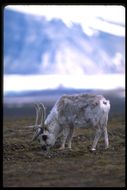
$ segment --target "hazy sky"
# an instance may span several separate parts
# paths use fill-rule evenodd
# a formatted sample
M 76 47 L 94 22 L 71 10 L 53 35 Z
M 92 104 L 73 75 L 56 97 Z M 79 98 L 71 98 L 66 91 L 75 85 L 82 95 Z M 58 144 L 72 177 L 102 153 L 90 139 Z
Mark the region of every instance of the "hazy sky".
M 76 23 L 80 23 L 85 33 L 89 34 L 87 35 L 91 35 L 96 31 L 94 30 L 99 30 L 114 34 L 114 35 L 125 36 L 125 7 L 118 5 L 119 6 L 111 5 L 61 5 L 13 5 L 9 5 L 11 6 L 7 6 L 7 8 L 11 8 L 15 10 L 27 13 L 45 16 L 47 19 L 58 18 L 62 19 L 65 24 L 69 26 L 74 22 Z

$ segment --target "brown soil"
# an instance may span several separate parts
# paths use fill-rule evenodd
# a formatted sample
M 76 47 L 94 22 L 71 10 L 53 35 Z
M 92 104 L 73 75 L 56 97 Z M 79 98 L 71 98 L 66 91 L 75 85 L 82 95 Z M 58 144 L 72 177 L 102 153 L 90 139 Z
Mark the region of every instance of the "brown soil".
M 75 129 L 74 136 L 72 142 L 72 149 L 71 151 L 67 149 L 63 150 L 58 150 L 60 140 L 59 138 L 54 147 L 48 152 L 43 152 L 38 142 L 34 142 L 30 143 L 32 136 L 32 129 L 26 128 L 23 126 L 31 125 L 34 123 L 34 119 L 28 119 L 24 118 L 16 119 L 4 119 L 3 136 L 3 186 L 6 187 L 125 187 L 125 124 L 123 116 L 115 116 L 110 119 L 108 124 L 109 134 L 110 148 L 105 151 L 103 139 L 100 140 L 98 144 L 97 151 L 93 152 L 89 152 L 89 147 L 92 143 L 94 135 L 94 131 L 91 129 Z

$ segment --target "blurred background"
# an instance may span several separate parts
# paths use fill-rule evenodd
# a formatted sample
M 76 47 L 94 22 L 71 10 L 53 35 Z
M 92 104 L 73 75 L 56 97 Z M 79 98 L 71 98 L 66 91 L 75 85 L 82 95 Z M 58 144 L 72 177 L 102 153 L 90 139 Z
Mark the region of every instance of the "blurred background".
M 111 101 L 112 109 L 115 113 L 124 112 L 125 96 L 125 8 L 122 6 L 92 5 L 80 5 L 76 6 L 64 5 L 57 6 L 51 5 L 11 5 L 4 8 L 4 24 L 3 37 L 4 37 L 3 76 L 4 116 L 15 116 L 19 115 L 30 116 L 33 114 L 33 104 L 37 102 L 43 102 L 49 111 L 56 100 L 63 94 L 82 93 L 82 92 L 91 93 L 102 94 Z

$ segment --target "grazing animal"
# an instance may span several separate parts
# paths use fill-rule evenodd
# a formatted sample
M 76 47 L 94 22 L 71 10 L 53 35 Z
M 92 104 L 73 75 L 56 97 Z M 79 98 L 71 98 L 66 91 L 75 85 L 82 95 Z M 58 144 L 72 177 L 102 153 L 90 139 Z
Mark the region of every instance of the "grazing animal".
M 72 95 L 64 95 L 59 98 L 52 109 L 46 119 L 45 115 L 46 116 L 45 108 L 43 104 L 37 104 L 36 107 L 36 122 L 34 127 L 35 133 L 32 140 L 38 139 L 43 147 L 45 147 L 45 149 L 54 145 L 58 137 L 62 134 L 63 136 L 62 144 L 60 148 L 60 149 L 64 149 L 65 147 L 65 143 L 67 142 L 69 148 L 71 149 L 71 142 L 73 134 L 74 128 L 77 127 L 82 127 L 91 126 L 96 129 L 95 137 L 91 148 L 92 151 L 96 150 L 96 146 L 100 137 L 103 133 L 104 137 L 105 145 L 106 150 L 109 146 L 109 143 L 107 129 L 108 116 L 110 108 L 110 101 L 105 99 L 102 95 L 86 94 L 76 94 Z M 41 121 L 40 125 L 38 124 L 39 114 L 41 117 Z

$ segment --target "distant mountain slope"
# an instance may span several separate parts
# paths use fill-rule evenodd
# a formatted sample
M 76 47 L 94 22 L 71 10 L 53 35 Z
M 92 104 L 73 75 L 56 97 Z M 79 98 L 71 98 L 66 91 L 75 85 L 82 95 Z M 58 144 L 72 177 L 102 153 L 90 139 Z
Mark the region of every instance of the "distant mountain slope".
M 60 19 L 53 19 L 49 21 L 44 17 L 38 16 L 33 16 L 5 9 L 4 12 L 4 74 L 40 74 L 38 73 L 46 74 L 78 74 L 113 73 L 123 73 L 125 63 L 124 59 L 125 55 L 124 48 L 125 44 L 125 38 L 98 31 L 95 36 L 87 36 L 83 31 L 80 25 L 74 23 L 71 27 L 67 27 Z

